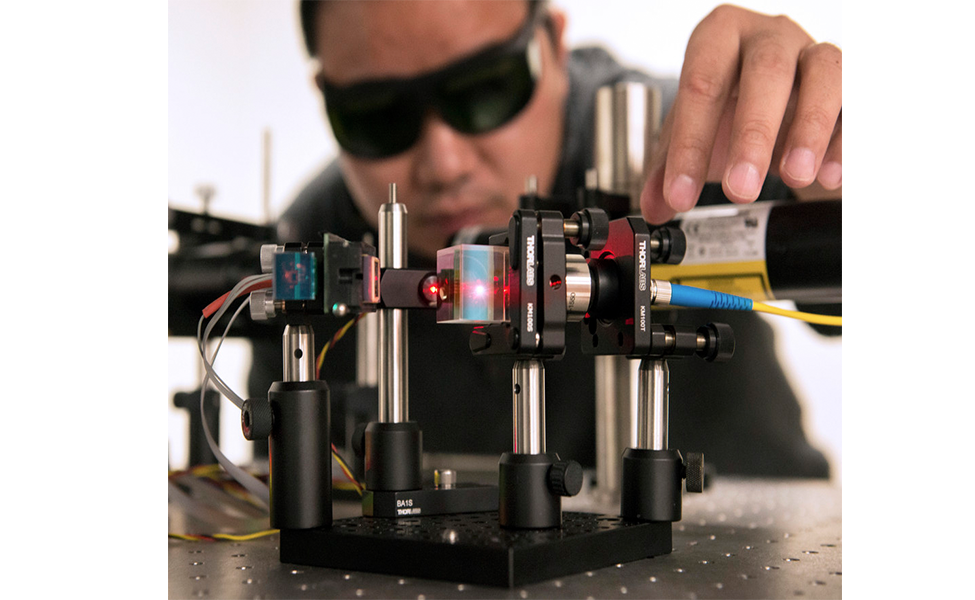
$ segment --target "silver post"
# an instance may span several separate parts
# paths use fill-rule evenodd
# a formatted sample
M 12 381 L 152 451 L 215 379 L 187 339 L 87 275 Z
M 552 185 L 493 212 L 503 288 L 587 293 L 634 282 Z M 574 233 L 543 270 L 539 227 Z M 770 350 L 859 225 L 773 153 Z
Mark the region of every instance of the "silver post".
M 620 488 L 621 457 L 624 449 L 636 447 L 638 435 L 639 361 L 627 359 L 623 356 L 595 356 L 596 419 L 596 478 L 599 483 L 597 491 L 601 496 L 601 501 L 617 501 Z
M 630 195 L 632 214 L 638 214 L 640 197 L 645 179 L 645 161 L 657 142 L 662 121 L 661 94 L 659 89 L 633 81 L 601 87 L 597 92 L 595 110 L 594 170 L 586 175 L 586 188 Z M 637 441 L 639 362 L 620 356 L 596 356 L 596 456 L 598 493 L 613 499 L 619 494 L 620 461 L 623 449 L 634 447 Z
M 372 312 L 363 315 L 356 327 L 356 385 L 361 388 L 373 388 L 378 387 L 378 313 Z M 372 245 L 376 244 L 372 234 L 367 232 L 363 237 L 363 242 Z
M 284 328 L 282 343 L 284 368 L 283 379 L 287 382 L 298 382 L 311 381 L 315 379 L 315 361 L 314 334 L 312 328 L 307 325 L 288 325 Z
M 644 359 L 640 362 L 639 385 L 639 397 L 638 432 L 637 447 L 641 449 L 664 450 L 668 448 L 669 394 L 669 368 L 666 360 L 660 359 Z
M 608 192 L 631 195 L 631 210 L 639 212 L 639 200 L 644 180 L 644 164 L 657 139 L 662 121 L 661 94 L 659 89 L 635 82 L 623 82 L 613 85 L 604 86 L 597 91 L 595 110 L 596 118 L 594 156 L 598 188 Z
M 546 452 L 544 363 L 537 359 L 517 360 L 512 367 L 513 395 L 513 452 L 517 454 L 541 454 Z
M 378 314 L 379 351 L 378 372 L 379 422 L 399 423 L 408 421 L 408 362 L 407 313 L 400 309 L 379 309 Z M 389 187 L 389 203 L 382 205 L 379 212 L 379 259 L 381 268 L 405 268 L 407 260 L 407 206 L 396 202 L 396 183 L 391 183 Z

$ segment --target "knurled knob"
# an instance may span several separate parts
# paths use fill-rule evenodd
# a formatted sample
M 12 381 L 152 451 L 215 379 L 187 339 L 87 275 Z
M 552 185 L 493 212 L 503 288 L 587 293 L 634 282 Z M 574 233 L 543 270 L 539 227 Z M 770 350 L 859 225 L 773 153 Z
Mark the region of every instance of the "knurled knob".
M 733 357 L 735 349 L 735 338 L 733 330 L 729 325 L 722 323 L 709 323 L 705 326 L 698 329 L 698 334 L 704 336 L 706 341 L 705 347 L 697 352 L 698 356 L 703 358 L 709 362 L 723 362 L 729 360 Z
M 365 431 L 368 424 L 366 423 L 358 423 L 355 428 L 351 440 L 351 444 L 354 454 L 362 459 L 365 455 Z
M 273 424 L 271 407 L 267 399 L 261 398 L 256 399 L 248 399 L 244 401 L 241 411 L 241 425 L 243 434 L 246 439 L 252 441 L 266 439 L 270 436 Z
M 552 464 L 548 473 L 548 481 L 551 491 L 555 494 L 561 496 L 574 496 L 580 492 L 583 484 L 583 470 L 580 464 L 575 461 L 560 461 Z
M 688 492 L 702 493 L 704 488 L 704 457 L 703 453 L 695 452 L 688 452 L 685 461 L 685 468 L 686 488 Z

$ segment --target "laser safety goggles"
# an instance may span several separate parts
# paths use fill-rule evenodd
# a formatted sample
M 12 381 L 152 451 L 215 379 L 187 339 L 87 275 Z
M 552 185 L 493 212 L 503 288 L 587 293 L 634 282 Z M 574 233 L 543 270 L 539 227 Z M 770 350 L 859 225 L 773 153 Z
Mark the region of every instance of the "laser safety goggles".
M 510 39 L 494 45 L 436 71 L 411 78 L 394 78 L 365 81 L 344 87 L 332 85 L 319 73 L 316 78 L 324 97 L 327 116 L 338 144 L 346 151 L 358 157 L 375 159 L 390 157 L 408 150 L 419 139 L 428 110 L 432 109 L 452 128 L 464 134 L 481 134 L 499 128 L 513 119 L 531 101 L 541 70 L 541 53 L 535 30 L 545 11 L 532 12 L 519 31 Z

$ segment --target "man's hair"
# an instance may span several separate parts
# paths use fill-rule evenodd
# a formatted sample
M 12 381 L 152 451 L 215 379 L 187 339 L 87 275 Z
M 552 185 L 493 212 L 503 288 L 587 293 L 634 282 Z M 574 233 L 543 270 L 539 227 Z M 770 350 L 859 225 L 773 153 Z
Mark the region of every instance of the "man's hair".
M 300 22 L 305 48 L 311 58 L 317 55 L 317 43 L 315 22 L 317 17 L 318 12 L 327 2 L 327 0 L 300 0 L 299 5 L 299 12 Z M 548 0 L 526 0 L 529 4 L 529 16 L 534 15 Z

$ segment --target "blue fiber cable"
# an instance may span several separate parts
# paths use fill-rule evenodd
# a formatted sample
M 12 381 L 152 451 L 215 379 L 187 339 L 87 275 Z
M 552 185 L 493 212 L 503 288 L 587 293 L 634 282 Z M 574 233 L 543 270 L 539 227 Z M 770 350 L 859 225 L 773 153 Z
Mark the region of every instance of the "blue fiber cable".
M 672 292 L 670 304 L 683 307 L 694 308 L 715 308 L 746 311 L 752 311 L 754 302 L 750 299 L 725 293 L 677 284 L 672 284 L 671 288 Z

